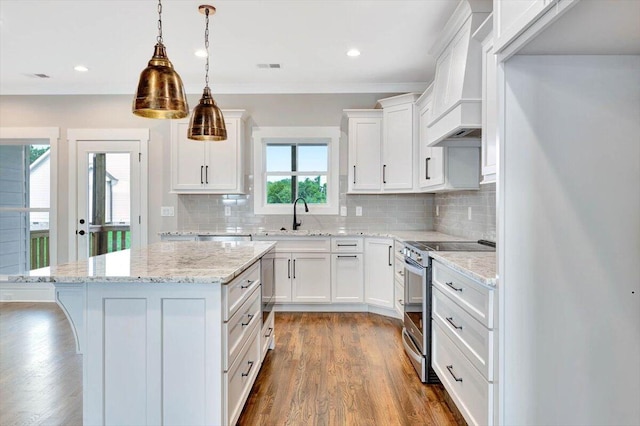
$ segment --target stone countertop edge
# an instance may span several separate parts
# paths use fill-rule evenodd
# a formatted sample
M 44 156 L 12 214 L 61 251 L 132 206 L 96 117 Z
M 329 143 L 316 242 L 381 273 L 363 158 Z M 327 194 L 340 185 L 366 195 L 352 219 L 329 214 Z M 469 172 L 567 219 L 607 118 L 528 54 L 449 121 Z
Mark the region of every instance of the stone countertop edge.
M 283 231 L 277 230 L 239 231 L 235 232 L 229 231 L 196 231 L 192 230 L 176 231 L 168 231 L 157 233 L 161 236 L 245 236 L 266 237 L 270 236 L 277 237 L 376 237 L 393 238 L 403 242 L 412 240 L 423 241 L 468 241 L 471 239 L 453 236 L 435 231 L 422 230 L 370 231 L 361 231 L 355 230 L 351 231 L 341 230 L 299 230 L 295 231 L 287 230 Z
M 223 253 L 232 250 L 227 242 L 181 242 L 177 243 L 182 249 L 192 243 L 191 250 L 197 249 L 199 256 L 194 262 L 206 260 L 215 256 L 222 266 L 207 268 L 201 268 L 184 265 L 174 274 L 170 272 L 164 274 L 156 272 L 170 271 L 162 255 L 176 252 L 161 249 L 168 244 L 163 242 L 153 244 L 137 250 L 125 250 L 91 258 L 85 260 L 54 266 L 52 272 L 50 267 L 43 268 L 31 271 L 29 275 L 7 275 L 8 282 L 32 283 L 68 283 L 72 284 L 93 283 L 155 283 L 162 284 L 167 283 L 190 284 L 227 284 L 246 270 L 267 252 L 275 247 L 275 242 L 259 241 L 261 242 L 245 242 L 237 243 L 239 247 L 255 247 L 259 245 L 264 246 L 250 253 L 246 253 L 240 257 L 229 256 L 225 258 Z M 126 264 L 127 258 L 131 262 L 146 265 L 151 264 L 151 270 L 144 273 L 140 270 L 136 270 L 136 265 L 132 268 Z M 100 273 L 90 276 L 86 270 L 93 270 L 104 271 L 111 269 L 110 273 Z M 119 264 L 125 264 L 122 268 L 129 268 L 129 270 L 113 271 Z M 181 253 L 176 255 L 183 258 L 189 254 Z M 88 268 L 89 262 L 93 262 L 94 267 Z M 155 257 L 155 263 L 148 260 Z M 127 276 L 126 272 L 135 272 Z M 134 254 L 134 262 L 130 260 Z
M 492 287 L 496 286 L 496 252 L 438 252 L 430 251 L 429 256 L 435 260 L 440 262 L 462 274 L 486 286 Z

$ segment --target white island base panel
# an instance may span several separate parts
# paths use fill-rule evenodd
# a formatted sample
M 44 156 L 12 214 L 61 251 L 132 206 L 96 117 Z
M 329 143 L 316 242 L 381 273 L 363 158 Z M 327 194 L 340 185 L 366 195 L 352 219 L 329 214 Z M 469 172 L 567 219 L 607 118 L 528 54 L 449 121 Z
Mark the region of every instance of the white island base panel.
M 211 425 L 230 424 L 224 398 L 223 339 L 222 284 L 128 283 L 82 283 L 56 283 L 56 299 L 69 319 L 76 337 L 77 348 L 83 355 L 83 417 L 85 425 L 151 425 L 168 424 Z M 260 368 L 259 359 L 247 379 L 253 381 Z

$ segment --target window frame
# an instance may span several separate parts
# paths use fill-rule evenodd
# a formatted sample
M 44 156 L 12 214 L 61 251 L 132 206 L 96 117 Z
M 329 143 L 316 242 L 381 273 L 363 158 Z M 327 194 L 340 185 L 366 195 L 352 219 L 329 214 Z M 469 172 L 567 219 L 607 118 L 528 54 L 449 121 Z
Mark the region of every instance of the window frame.
M 254 214 L 281 215 L 293 215 L 293 203 L 267 205 L 266 180 L 267 175 L 266 166 L 266 155 L 267 139 L 278 139 L 283 144 L 289 145 L 294 143 L 299 146 L 304 144 L 319 145 L 318 139 L 327 139 L 327 200 L 326 204 L 309 204 L 309 214 L 326 215 L 337 215 L 339 211 L 339 150 L 340 128 L 333 126 L 324 127 L 255 127 L 252 132 L 253 143 L 254 175 Z M 271 145 L 279 143 L 271 140 L 267 142 Z M 290 142 L 285 139 L 292 139 Z

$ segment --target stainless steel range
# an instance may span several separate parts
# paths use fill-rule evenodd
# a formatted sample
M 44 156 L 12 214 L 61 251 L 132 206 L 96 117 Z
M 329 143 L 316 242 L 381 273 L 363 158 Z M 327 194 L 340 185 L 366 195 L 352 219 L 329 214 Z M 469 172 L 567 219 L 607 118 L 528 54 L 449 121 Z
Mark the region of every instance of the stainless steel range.
M 431 242 L 411 241 L 405 242 L 404 258 L 405 264 L 404 278 L 405 282 L 403 345 L 422 382 L 429 383 L 439 383 L 439 379 L 431 366 L 431 261 L 429 251 L 495 251 L 495 243 L 483 239 L 476 242 Z

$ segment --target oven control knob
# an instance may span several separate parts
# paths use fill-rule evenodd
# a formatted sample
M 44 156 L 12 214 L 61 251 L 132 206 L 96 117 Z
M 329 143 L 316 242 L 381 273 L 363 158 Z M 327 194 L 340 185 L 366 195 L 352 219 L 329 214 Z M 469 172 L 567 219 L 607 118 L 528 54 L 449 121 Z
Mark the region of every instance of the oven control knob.
M 423 260 L 422 256 L 418 255 L 416 259 L 419 263 L 420 262 Z

